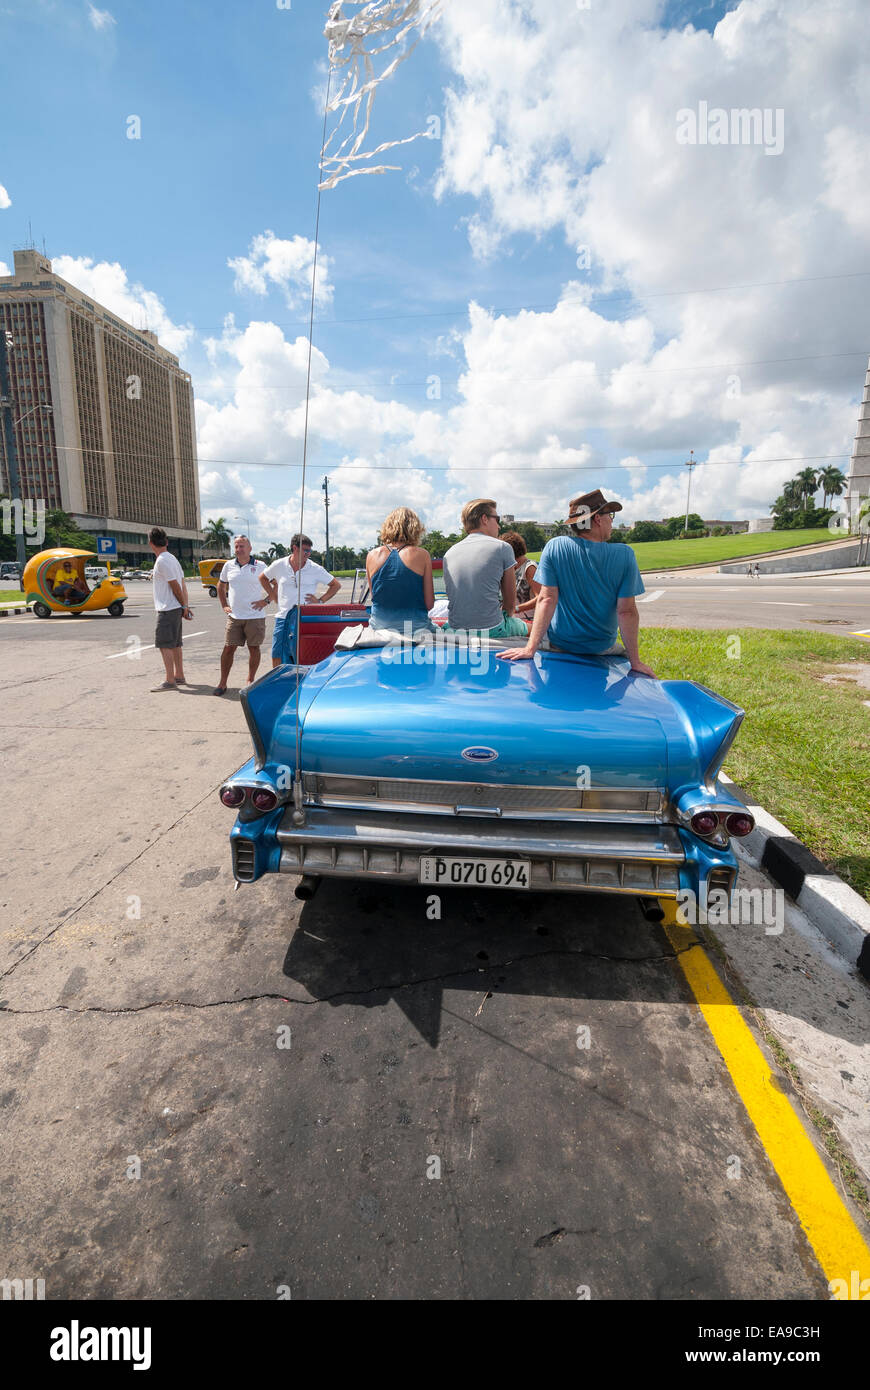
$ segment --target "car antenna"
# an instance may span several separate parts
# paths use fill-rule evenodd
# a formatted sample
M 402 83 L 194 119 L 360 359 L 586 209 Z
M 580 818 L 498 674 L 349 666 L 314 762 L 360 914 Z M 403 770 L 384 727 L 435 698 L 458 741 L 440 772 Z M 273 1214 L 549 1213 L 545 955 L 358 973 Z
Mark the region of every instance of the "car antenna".
M 392 0 L 377 0 L 363 5 L 362 0 L 349 1 L 360 12 L 348 18 L 342 14 L 343 2 L 330 4 L 324 34 L 328 41 L 328 62 L 315 219 L 307 359 L 299 533 L 303 532 L 318 244 L 322 192 L 345 179 L 359 175 L 385 173 L 399 166 L 360 166 L 359 161 L 366 161 L 382 151 L 432 134 L 428 129 L 404 138 L 385 142 L 368 151 L 361 149 L 369 129 L 375 90 L 411 53 L 441 11 L 441 0 L 432 0 L 422 11 L 416 6 L 397 7 Z M 292 820 L 298 827 L 305 823 L 301 763 L 300 678 L 301 584 L 297 570 L 297 592 L 295 646 L 296 697 L 295 708 L 295 759 Z M 414 29 L 419 30 L 418 37 L 387 63 L 380 73 L 375 75 L 371 57 L 403 43 Z M 350 111 L 349 130 L 342 143 L 326 154 Z M 344 69 L 338 94 L 330 103 L 333 71 Z M 330 110 L 340 112 L 328 137 L 327 122 Z M 367 52 L 365 40 L 373 36 L 384 40 Z

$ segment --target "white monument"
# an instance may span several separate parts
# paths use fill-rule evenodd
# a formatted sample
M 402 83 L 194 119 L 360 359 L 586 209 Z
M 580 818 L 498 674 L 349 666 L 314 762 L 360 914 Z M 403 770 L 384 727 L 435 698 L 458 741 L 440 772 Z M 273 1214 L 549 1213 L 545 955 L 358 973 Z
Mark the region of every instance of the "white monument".
M 859 504 L 870 499 L 870 362 L 868 362 L 862 401 L 859 410 L 857 429 L 852 453 L 845 500 L 853 533 L 857 530 Z

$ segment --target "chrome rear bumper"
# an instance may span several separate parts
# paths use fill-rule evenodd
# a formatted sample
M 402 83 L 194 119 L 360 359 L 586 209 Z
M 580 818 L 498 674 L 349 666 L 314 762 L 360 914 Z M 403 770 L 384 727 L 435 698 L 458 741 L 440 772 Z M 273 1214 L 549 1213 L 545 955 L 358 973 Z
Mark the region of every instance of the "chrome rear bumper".
M 446 822 L 445 817 L 333 810 L 309 810 L 305 826 L 294 827 L 289 810 L 278 827 L 281 872 L 374 879 L 418 883 L 420 856 L 435 855 L 528 859 L 531 863 L 531 888 L 545 891 L 587 891 L 675 897 L 679 889 L 679 871 L 686 858 L 677 829 L 668 825 L 605 825 L 600 823 L 506 822 L 466 818 L 459 824 Z

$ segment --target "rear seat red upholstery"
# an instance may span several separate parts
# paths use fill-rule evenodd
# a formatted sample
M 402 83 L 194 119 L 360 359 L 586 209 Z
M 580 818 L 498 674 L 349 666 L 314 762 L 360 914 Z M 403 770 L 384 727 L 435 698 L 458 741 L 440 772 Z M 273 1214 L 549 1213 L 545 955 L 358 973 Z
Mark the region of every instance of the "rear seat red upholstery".
M 368 625 L 369 608 L 363 604 L 346 603 L 330 605 L 308 604 L 302 606 L 299 645 L 299 663 L 303 665 L 316 664 L 331 653 L 340 632 L 346 627 L 359 624 Z

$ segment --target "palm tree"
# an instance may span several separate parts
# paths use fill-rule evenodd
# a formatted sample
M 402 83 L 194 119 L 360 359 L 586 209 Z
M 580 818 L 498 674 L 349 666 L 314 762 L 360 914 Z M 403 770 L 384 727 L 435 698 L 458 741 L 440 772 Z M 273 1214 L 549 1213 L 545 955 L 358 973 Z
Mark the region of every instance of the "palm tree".
M 221 551 L 229 547 L 233 535 L 226 525 L 224 517 L 208 520 L 203 530 L 206 548 L 214 548 Z
M 818 480 L 816 470 L 809 468 L 801 470 L 794 481 L 798 484 L 801 498 L 806 508 L 809 505 L 818 487 Z
M 823 488 L 823 508 L 827 506 L 828 500 L 841 495 L 844 490 L 847 481 L 846 477 L 838 467 L 828 466 L 819 471 L 818 482 Z
M 787 482 L 783 488 L 783 497 L 792 510 L 798 510 L 802 503 L 803 494 L 799 479 L 794 479 Z
M 267 552 L 269 558 L 273 561 L 285 557 L 290 553 L 287 547 L 278 542 L 272 542 L 269 546 Z

